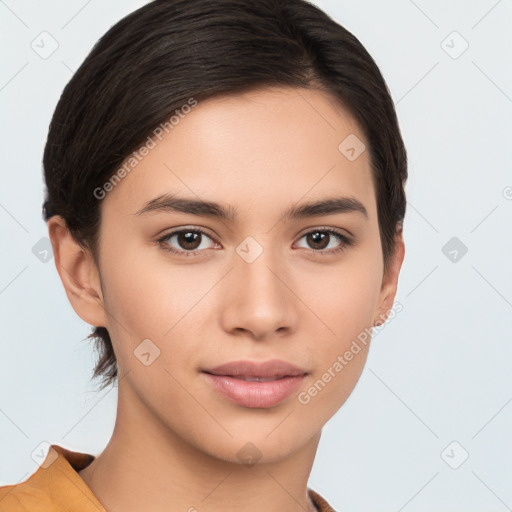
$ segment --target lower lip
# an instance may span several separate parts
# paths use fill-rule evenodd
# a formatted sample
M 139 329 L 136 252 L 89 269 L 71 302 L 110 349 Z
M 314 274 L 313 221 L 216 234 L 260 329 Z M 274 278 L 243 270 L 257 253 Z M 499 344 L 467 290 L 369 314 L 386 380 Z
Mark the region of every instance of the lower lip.
M 207 379 L 213 386 L 218 391 L 235 403 L 244 407 L 257 408 L 267 408 L 277 406 L 283 401 L 299 389 L 304 380 L 307 375 L 291 376 L 285 377 L 272 381 L 263 382 L 253 381 L 247 381 L 227 376 L 209 374 L 204 372 Z

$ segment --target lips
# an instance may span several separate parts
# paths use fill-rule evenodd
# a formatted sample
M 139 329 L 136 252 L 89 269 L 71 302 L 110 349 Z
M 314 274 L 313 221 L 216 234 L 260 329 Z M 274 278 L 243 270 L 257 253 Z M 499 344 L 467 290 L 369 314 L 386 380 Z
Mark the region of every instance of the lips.
M 278 376 L 270 377 L 265 377 L 247 376 L 244 375 L 240 376 L 233 376 L 231 377 L 235 378 L 249 382 L 268 382 L 277 380 L 283 377 Z
M 305 375 L 307 371 L 284 361 L 278 360 L 270 360 L 262 362 L 258 362 L 246 360 L 230 362 L 213 368 L 204 370 L 208 374 L 229 376 L 237 378 L 258 378 L 263 379 L 282 378 L 288 376 L 292 376 Z
M 242 406 L 254 408 L 264 408 L 277 406 L 298 389 L 307 375 L 307 371 L 284 361 L 278 360 L 271 360 L 260 362 L 246 360 L 244 361 L 236 361 L 203 370 L 205 377 L 215 390 L 219 392 L 233 402 Z

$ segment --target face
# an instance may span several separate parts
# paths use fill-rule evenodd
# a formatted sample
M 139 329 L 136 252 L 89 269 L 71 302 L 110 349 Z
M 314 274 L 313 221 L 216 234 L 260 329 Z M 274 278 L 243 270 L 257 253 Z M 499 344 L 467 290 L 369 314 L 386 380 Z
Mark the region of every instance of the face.
M 361 374 L 369 346 L 357 338 L 393 305 L 400 261 L 384 276 L 376 200 L 368 150 L 356 157 L 338 148 L 348 135 L 368 146 L 363 133 L 353 119 L 328 96 L 316 91 L 279 88 L 208 100 L 197 105 L 181 119 L 102 200 L 99 257 L 100 299 L 103 316 L 80 315 L 92 324 L 106 326 L 112 339 L 120 374 L 119 390 L 132 397 L 133 414 L 153 419 L 168 432 L 201 451 L 227 461 L 239 462 L 249 441 L 262 461 L 271 462 L 294 452 L 314 437 L 347 399 Z M 322 207 L 303 209 L 302 205 L 334 200 Z M 241 361 L 249 364 L 216 370 L 219 366 Z M 215 203 L 216 207 L 188 203 L 177 199 Z

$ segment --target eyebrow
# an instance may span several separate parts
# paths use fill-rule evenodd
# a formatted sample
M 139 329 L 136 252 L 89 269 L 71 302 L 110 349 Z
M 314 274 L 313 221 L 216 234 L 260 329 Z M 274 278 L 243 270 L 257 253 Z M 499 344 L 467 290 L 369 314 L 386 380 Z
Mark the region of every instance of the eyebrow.
M 229 222 L 235 223 L 238 215 L 238 209 L 231 206 L 224 206 L 216 202 L 204 200 L 185 198 L 170 194 L 163 194 L 147 202 L 135 215 L 142 215 L 154 212 L 174 212 L 215 218 Z M 306 218 L 348 213 L 359 213 L 368 220 L 368 214 L 364 205 L 354 197 L 331 197 L 325 199 L 307 202 L 297 205 L 293 205 L 282 213 L 282 219 L 286 221 Z

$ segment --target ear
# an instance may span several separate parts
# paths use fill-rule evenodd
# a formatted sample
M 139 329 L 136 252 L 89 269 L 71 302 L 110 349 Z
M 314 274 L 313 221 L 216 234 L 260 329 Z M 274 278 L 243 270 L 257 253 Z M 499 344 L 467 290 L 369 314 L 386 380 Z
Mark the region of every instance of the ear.
M 402 230 L 400 227 L 395 236 L 395 249 L 390 259 L 388 267 L 383 277 L 378 306 L 377 313 L 374 323 L 375 326 L 382 325 L 387 319 L 393 306 L 396 294 L 399 275 L 405 253 L 405 248 L 402 234 Z
M 98 270 L 89 251 L 83 248 L 78 243 L 73 237 L 67 227 L 65 220 L 60 215 L 54 215 L 48 221 L 48 229 L 54 255 L 55 264 L 69 300 L 74 310 L 81 319 L 94 326 L 106 326 L 106 313 L 104 307 L 104 302 Z

